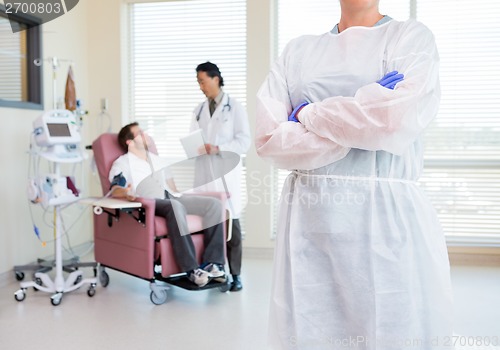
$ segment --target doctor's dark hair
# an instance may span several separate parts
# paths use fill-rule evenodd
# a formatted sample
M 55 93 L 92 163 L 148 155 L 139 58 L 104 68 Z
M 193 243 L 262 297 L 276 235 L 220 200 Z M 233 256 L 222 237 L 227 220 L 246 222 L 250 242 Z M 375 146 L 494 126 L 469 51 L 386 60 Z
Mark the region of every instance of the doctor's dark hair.
M 127 142 L 129 140 L 133 140 L 134 136 L 132 132 L 131 133 L 131 128 L 135 126 L 138 126 L 140 124 L 137 122 L 133 122 L 131 123 L 126 125 L 119 131 L 118 136 L 118 142 L 120 146 L 124 151 L 128 151 L 128 147 Z
M 219 87 L 225 86 L 224 85 L 224 83 L 223 78 L 219 69 L 216 65 L 208 61 L 206 62 L 198 65 L 196 69 L 197 73 L 201 72 L 205 72 L 208 76 L 212 78 L 216 76 L 219 77 Z

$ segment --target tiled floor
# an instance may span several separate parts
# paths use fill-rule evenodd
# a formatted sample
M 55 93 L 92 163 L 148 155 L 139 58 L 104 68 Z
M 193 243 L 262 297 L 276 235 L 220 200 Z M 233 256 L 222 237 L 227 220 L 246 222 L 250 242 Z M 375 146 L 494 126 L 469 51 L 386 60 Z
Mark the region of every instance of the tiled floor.
M 144 349 L 153 350 L 207 349 L 265 350 L 266 346 L 267 321 L 272 265 L 271 260 L 245 259 L 244 264 L 244 289 L 237 293 L 222 293 L 216 289 L 192 292 L 173 287 L 169 292 L 169 299 L 164 305 L 154 306 L 149 299 L 149 283 L 108 269 L 110 284 L 106 289 L 98 286 L 96 295 L 92 298 L 87 297 L 86 288 L 65 295 L 61 304 L 56 307 L 52 306 L 48 294 L 30 289 L 25 300 L 21 302 L 14 301 L 14 293 L 18 288 L 17 282 L 0 289 L 0 349 L 82 349 Z M 500 267 L 453 266 L 452 271 L 456 310 L 456 333 L 462 336 L 482 337 L 487 336 L 500 338 Z

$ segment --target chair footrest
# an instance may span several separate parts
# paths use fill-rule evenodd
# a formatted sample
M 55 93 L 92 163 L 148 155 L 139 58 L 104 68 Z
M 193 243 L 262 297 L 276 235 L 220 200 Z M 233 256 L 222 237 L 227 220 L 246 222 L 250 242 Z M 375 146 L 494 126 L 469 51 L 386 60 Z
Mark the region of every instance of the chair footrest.
M 160 275 L 154 277 L 159 280 L 178 287 L 188 290 L 203 290 L 220 287 L 227 285 L 227 281 L 223 282 L 218 282 L 212 279 L 209 283 L 202 287 L 200 287 L 188 279 L 187 275 L 182 275 L 171 277 L 163 277 Z

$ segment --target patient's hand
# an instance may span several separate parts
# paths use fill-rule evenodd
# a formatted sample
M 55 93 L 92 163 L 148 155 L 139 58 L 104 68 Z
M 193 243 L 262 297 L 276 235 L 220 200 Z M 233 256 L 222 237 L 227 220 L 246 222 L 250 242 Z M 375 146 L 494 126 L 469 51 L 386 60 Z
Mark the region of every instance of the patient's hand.
M 130 184 L 125 187 L 120 186 L 116 185 L 112 187 L 111 192 L 112 190 L 112 197 L 117 198 L 122 198 L 126 199 L 130 201 L 135 201 L 136 197 L 133 193 L 131 184 Z

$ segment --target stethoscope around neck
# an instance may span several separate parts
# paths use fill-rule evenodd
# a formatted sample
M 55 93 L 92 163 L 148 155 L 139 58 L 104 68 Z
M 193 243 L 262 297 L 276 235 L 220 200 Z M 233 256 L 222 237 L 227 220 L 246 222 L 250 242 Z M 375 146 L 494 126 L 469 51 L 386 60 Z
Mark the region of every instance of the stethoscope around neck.
M 227 95 L 227 100 L 225 104 L 224 104 L 222 108 L 222 112 L 223 112 L 227 109 L 228 112 L 232 111 L 231 110 L 230 100 L 230 96 L 225 93 L 223 95 L 222 101 Z M 203 102 L 198 112 L 196 117 L 196 121 L 199 121 L 200 119 L 201 113 L 205 104 Z

